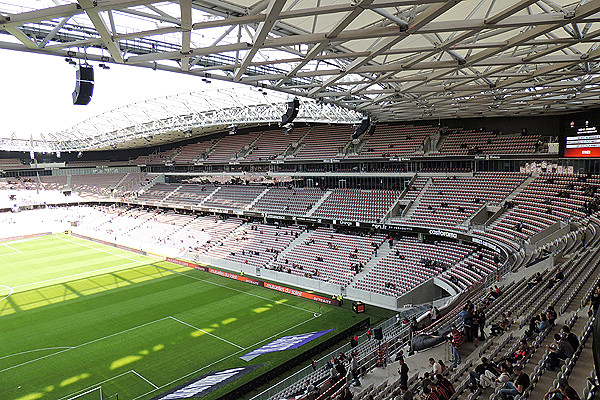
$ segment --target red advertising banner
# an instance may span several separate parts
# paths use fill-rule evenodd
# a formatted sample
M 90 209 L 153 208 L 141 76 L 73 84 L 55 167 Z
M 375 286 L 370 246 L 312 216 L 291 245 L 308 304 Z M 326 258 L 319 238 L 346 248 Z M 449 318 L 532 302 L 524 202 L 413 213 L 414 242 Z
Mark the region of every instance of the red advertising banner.
M 0 238 L 0 242 L 4 242 L 11 241 L 20 240 L 37 237 L 42 236 L 49 235 L 53 234 L 51 232 L 47 232 L 45 233 L 41 233 L 25 235 L 14 236 L 12 237 Z
M 305 298 L 322 303 L 330 305 L 339 306 L 339 302 L 338 300 L 309 293 L 303 291 L 282 286 L 278 284 L 274 284 L 256 279 L 237 274 L 208 267 L 208 268 L 194 263 L 169 257 L 167 256 L 166 261 L 207 272 L 227 278 L 240 281 L 257 286 L 261 286 L 273 290 Z

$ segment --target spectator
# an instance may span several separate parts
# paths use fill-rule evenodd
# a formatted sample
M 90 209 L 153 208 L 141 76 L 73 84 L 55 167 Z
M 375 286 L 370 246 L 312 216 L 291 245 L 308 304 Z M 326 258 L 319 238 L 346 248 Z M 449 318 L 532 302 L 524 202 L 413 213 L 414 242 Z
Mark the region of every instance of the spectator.
M 566 379 L 562 378 L 558 382 L 558 388 L 554 389 L 547 392 L 544 397 L 544 400 L 580 400 L 576 390 L 571 387 L 568 383 Z
M 576 335 L 575 335 L 571 332 L 569 327 L 567 325 L 563 325 L 562 330 L 562 334 L 566 335 L 566 339 L 574 350 L 576 350 L 579 346 L 579 341 Z
M 504 386 L 510 379 L 510 377 L 507 365 L 503 362 L 500 366 L 500 375 L 495 379 L 494 384 L 496 388 Z
M 440 374 L 435 375 L 436 381 L 436 391 L 440 400 L 449 400 L 455 392 L 453 385 L 445 378 Z
M 566 339 L 566 335 L 564 337 L 557 333 L 554 336 L 554 344 L 546 346 L 546 350 L 549 351 L 548 357 L 546 361 L 546 367 L 551 371 L 555 371 L 556 367 L 560 362 L 560 360 L 564 360 L 573 356 L 574 350 L 571 345 Z
M 434 358 L 430 358 L 429 361 L 429 363 L 432 367 L 432 374 L 435 375 L 440 374 L 440 376 L 443 372 L 442 367 L 438 362 L 436 362 Z
M 557 314 L 552 305 L 550 305 L 547 310 L 546 313 L 546 314 L 548 321 L 550 327 L 553 327 L 555 323 L 556 317 L 557 319 Z
M 403 358 L 402 357 L 399 361 L 399 365 L 398 372 L 400 376 L 400 385 L 408 385 L 408 375 L 409 369 L 405 362 Z
M 455 367 L 461 363 L 461 358 L 459 348 L 462 344 L 464 340 L 464 335 L 457 329 L 455 325 L 452 325 L 451 330 L 449 337 L 451 342 L 452 356 L 452 367 Z
M 541 333 L 545 331 L 550 326 L 546 314 L 542 313 L 540 316 L 540 321 L 538 325 L 537 326 L 537 333 Z
M 533 288 L 531 287 L 535 286 L 542 281 L 542 276 L 540 272 L 537 272 L 534 276 L 527 284 L 528 288 Z
M 360 379 L 360 373 L 357 353 L 355 352 L 356 353 L 351 353 L 351 369 L 352 377 L 354 382 L 354 386 L 361 386 Z
M 476 366 L 474 370 L 470 371 L 469 388 L 471 392 L 475 392 L 478 388 L 481 376 L 484 375 L 490 364 L 486 357 L 482 357 L 480 364 Z
M 596 316 L 599 308 L 600 308 L 600 285 L 597 285 L 592 293 L 592 294 L 590 298 L 590 304 L 588 314 L 590 316 Z
M 491 335 L 495 336 L 500 334 L 504 332 L 504 331 L 508 325 L 508 322 L 507 317 L 505 313 L 501 313 L 500 317 L 499 318 L 496 323 L 492 324 L 491 329 Z
M 522 395 L 527 388 L 530 384 L 530 380 L 528 375 L 523 372 L 519 366 L 515 366 L 514 371 L 516 378 L 514 382 L 508 381 L 505 388 L 500 390 L 500 395 L 502 400 L 512 399 L 517 395 Z
M 471 327 L 472 323 L 471 314 L 469 311 L 469 308 L 467 304 L 466 304 L 460 312 L 459 314 L 462 320 L 464 329 L 464 332 L 468 341 L 473 341 Z
M 413 400 L 413 395 L 406 385 L 401 385 L 400 388 L 400 394 L 401 392 L 400 400 Z
M 424 388 L 428 387 L 427 388 L 431 385 L 431 381 L 429 372 L 425 372 L 421 381 L 421 387 Z
M 484 311 L 482 307 L 478 307 L 476 313 L 478 319 L 479 325 L 479 337 L 481 341 L 485 340 L 485 334 L 484 330 L 486 321 L 486 316 Z
M 304 399 L 314 399 L 316 396 L 317 392 L 316 387 L 309 381 L 311 380 L 307 380 L 305 384 L 305 390 L 303 396 Z
M 353 396 L 351 392 L 348 387 L 347 385 L 342 391 L 341 396 L 340 394 L 339 400 L 352 400 L 353 398 Z
M 447 368 L 444 362 L 440 359 L 439 361 L 438 359 L 438 362 L 442 368 L 442 374 L 446 373 L 447 369 Z

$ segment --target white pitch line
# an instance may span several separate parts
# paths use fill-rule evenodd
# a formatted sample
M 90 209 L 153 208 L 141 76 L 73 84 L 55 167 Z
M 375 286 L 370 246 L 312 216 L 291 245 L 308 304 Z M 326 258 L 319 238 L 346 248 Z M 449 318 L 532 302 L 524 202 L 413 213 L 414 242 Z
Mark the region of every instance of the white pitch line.
M 3 244 L 4 246 L 9 248 L 16 252 L 17 253 L 22 253 L 22 251 L 15 248 L 7 244 Z
M 280 332 L 270 336 L 243 349 L 244 350 L 239 350 L 231 354 L 192 372 L 182 376 L 157 388 L 157 389 L 161 389 L 172 384 L 197 373 L 214 365 L 218 363 L 234 356 L 248 349 L 256 346 L 266 341 L 282 334 L 288 331 L 319 317 L 315 315 L 314 316 L 304 321 L 286 329 Z M 147 395 L 156 391 L 156 389 L 147 392 L 131 400 L 136 400 Z
M 73 347 L 67 346 L 62 346 L 58 347 L 53 347 L 43 348 L 25 351 L 12 354 L 0 357 L 0 360 L 3 359 L 19 355 L 26 354 L 34 352 L 48 350 L 66 349 L 70 349 Z
M 170 271 L 176 274 L 182 275 L 187 277 L 210 284 L 224 288 L 244 294 L 266 300 L 270 302 L 274 302 L 277 304 L 285 306 L 312 313 L 314 314 L 314 311 L 309 310 L 296 306 L 292 305 L 255 294 L 242 290 L 238 289 L 222 284 L 221 284 L 200 278 L 178 271 L 174 270 L 161 266 L 155 266 L 158 268 L 162 268 L 166 270 Z
M 206 280 L 192 276 L 186 274 L 178 271 L 161 266 L 156 266 L 157 268 L 161 268 L 172 272 L 178 274 L 207 283 L 217 286 L 229 289 L 234 291 L 252 296 L 263 299 L 269 301 L 275 301 L 269 298 L 258 295 L 241 290 L 233 288 L 229 286 Z M 90 246 L 57 236 L 56 237 L 62 240 L 100 251 L 117 256 L 127 259 L 134 260 L 134 259 L 94 247 Z M 276 303 L 304 311 L 314 313 L 314 311 L 309 310 L 296 306 L 288 304 L 282 303 Z
M 136 260 L 132 258 L 106 250 L 88 245 L 64 238 L 57 235 L 56 237 L 61 240 L 79 245 L 80 246 L 96 250 L 122 258 L 130 260 L 140 262 L 144 262 L 142 261 Z M 101 244 L 99 245 L 106 246 L 108 245 Z
M 190 324 L 176 318 L 172 316 L 168 317 L 180 323 L 181 323 L 196 330 L 201 331 L 207 334 L 231 345 L 239 348 L 243 350 L 245 349 L 245 348 L 218 336 L 204 330 L 200 328 L 194 326 Z
M 36 359 L 31 360 L 0 370 L 0 373 L 34 362 L 68 351 L 82 347 L 96 342 L 134 330 L 138 328 L 146 326 L 169 318 L 170 317 L 164 317 L 159 319 L 146 323 L 112 334 L 87 342 L 71 347 L 65 349 Z
M 18 288 L 36 285 L 38 284 L 45 283 L 58 280 L 69 278 L 81 275 L 99 272 L 104 270 L 118 268 L 137 263 L 142 264 L 144 263 L 141 261 L 137 262 L 132 262 L 118 265 L 109 267 L 102 268 L 95 270 L 84 272 L 69 275 L 36 282 L 15 286 L 12 288 Z M 94 276 L 89 276 L 92 277 Z
M 71 398 L 75 395 L 85 392 L 85 391 L 98 386 L 127 374 L 132 373 L 133 370 L 129 370 L 110 378 L 104 380 L 95 384 L 70 394 L 59 399 L 57 400 L 64 400 L 70 398 Z
M 158 389 L 158 386 L 157 386 L 153 383 L 134 370 L 131 370 L 132 374 L 133 373 L 148 383 L 156 389 Z

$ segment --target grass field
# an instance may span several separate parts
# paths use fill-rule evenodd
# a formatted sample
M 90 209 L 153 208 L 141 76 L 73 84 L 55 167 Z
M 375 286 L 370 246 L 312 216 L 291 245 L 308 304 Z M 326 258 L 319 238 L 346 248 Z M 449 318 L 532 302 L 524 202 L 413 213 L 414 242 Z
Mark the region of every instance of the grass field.
M 264 365 L 235 382 L 204 397 L 211 399 L 260 374 L 355 323 L 358 317 L 347 309 L 320 305 L 315 302 L 262 288 L 65 235 L 53 235 L 19 241 L 0 243 L 0 398 L 9 400 L 65 399 L 101 385 L 105 398 L 118 393 L 119 400 L 149 399 L 205 373 L 233 367 L 258 364 Z M 328 329 L 336 330 L 297 349 L 261 355 L 248 363 L 238 357 L 282 336 Z M 98 399 L 98 392 L 92 392 L 80 399 Z

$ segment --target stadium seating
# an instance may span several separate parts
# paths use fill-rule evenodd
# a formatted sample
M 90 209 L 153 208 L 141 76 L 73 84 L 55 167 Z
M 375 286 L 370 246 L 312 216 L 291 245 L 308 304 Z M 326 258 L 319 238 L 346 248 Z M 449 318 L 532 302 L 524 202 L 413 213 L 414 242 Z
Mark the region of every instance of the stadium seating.
M 338 233 L 328 228 L 319 228 L 310 234 L 310 236 L 301 243 L 293 247 L 286 253 L 280 256 L 270 264 L 270 268 L 280 271 L 326 281 L 343 285 L 349 284 L 356 273 L 352 266 L 361 263 L 365 265 L 375 252 L 375 246 L 379 247 L 385 239 L 385 235 L 379 234 L 361 236 Z
M 336 189 L 322 202 L 311 216 L 347 220 L 353 220 L 369 222 L 379 222 L 386 214 L 399 197 L 400 193 L 396 191 L 384 190 L 376 190 Z
M 454 266 L 455 263 L 471 254 L 475 249 L 471 246 L 447 242 L 440 242 L 432 244 L 423 243 L 415 238 L 400 238 L 388 254 L 382 259 L 362 278 L 355 283 L 352 287 L 390 296 L 398 296 L 412 289 L 432 277 L 452 268 L 453 273 L 457 274 L 463 264 Z M 480 279 L 483 275 L 468 270 L 465 279 L 471 283 Z M 424 266 L 424 259 L 435 263 L 428 266 Z
M 239 134 L 224 136 L 214 145 L 206 160 L 209 163 L 227 163 L 230 161 L 238 159 L 242 155 L 241 153 L 245 150 L 249 150 L 250 146 L 262 133 L 256 131 L 246 134 Z
M 210 256 L 257 267 L 264 267 L 284 249 L 303 231 L 304 227 L 283 227 L 254 223 L 244 225 L 239 229 L 225 239 L 219 244 L 211 248 L 210 252 Z
M 250 205 L 266 188 L 262 186 L 223 185 L 209 198 L 204 202 L 204 206 L 209 207 L 222 208 L 240 210 Z
M 317 189 L 274 188 L 270 188 L 266 194 L 260 198 L 251 209 L 262 212 L 292 215 L 305 215 L 325 193 L 323 190 Z
M 250 162 L 271 160 L 280 157 L 284 151 L 294 143 L 298 142 L 309 130 L 310 128 L 300 127 L 294 129 L 286 135 L 285 130 L 281 129 L 265 131 L 252 146 L 250 152 L 244 157 L 244 161 Z
M 294 159 L 312 159 L 333 158 L 343 156 L 342 151 L 343 146 L 351 139 L 352 131 L 352 127 L 348 125 L 336 126 L 325 126 L 314 126 L 302 141 L 300 150 L 295 154 Z
M 379 124 L 377 127 L 373 136 L 368 136 L 364 139 L 364 143 L 358 153 L 350 154 L 349 158 L 359 157 L 363 158 L 382 157 L 395 157 L 402 156 L 424 154 L 424 141 L 427 136 L 437 133 L 438 128 L 430 126 L 405 126 L 399 125 Z
M 500 203 L 525 180 L 526 175 L 518 173 L 477 173 L 470 177 L 458 177 L 432 178 L 433 183 L 429 186 L 418 204 L 413 205 L 413 210 L 407 212 L 405 220 L 397 217 L 394 221 L 421 226 L 453 227 L 466 231 L 466 226 L 456 226 L 463 223 L 485 204 L 496 205 Z

